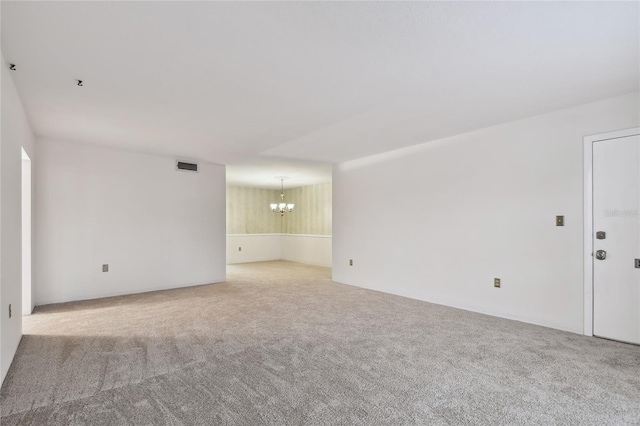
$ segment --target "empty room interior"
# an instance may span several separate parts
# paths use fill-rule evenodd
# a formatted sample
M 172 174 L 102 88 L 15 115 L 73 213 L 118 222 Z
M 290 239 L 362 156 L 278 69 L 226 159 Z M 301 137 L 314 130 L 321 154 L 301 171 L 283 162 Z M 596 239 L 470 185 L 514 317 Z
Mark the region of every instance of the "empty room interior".
M 0 422 L 5 425 L 201 425 L 640 424 L 640 2 L 540 2 L 359 2 L 1 1 L 0 266 Z

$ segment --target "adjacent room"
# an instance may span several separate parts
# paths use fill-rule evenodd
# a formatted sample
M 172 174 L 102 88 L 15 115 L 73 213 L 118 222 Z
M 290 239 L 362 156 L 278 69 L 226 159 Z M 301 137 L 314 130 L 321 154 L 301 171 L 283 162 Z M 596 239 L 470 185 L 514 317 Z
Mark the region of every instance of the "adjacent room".
M 359 2 L 1 1 L 0 282 L 0 422 L 4 425 L 173 425 L 638 424 L 640 410 L 640 2 L 540 2 Z
M 226 229 L 227 235 L 226 256 L 227 264 L 233 264 L 280 260 L 302 263 L 330 268 L 332 263 L 331 247 L 332 181 L 332 164 L 282 159 L 253 159 L 239 163 L 226 166 Z

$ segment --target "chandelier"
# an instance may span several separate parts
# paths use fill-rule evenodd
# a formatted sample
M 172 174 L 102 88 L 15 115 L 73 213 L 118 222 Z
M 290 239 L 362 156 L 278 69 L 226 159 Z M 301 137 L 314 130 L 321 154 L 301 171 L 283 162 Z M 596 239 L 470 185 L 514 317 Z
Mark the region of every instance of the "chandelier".
M 285 178 L 280 178 L 281 182 L 281 186 L 280 201 L 279 203 L 274 203 L 270 204 L 271 210 L 278 213 L 282 216 L 288 212 L 292 212 L 295 204 L 285 203 L 284 200 L 284 195 L 283 182 Z

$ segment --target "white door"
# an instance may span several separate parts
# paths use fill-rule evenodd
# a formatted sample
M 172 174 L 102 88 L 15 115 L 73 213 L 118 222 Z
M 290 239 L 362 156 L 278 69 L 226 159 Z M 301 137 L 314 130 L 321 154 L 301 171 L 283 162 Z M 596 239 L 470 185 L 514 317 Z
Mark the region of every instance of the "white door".
M 620 138 L 598 141 L 593 143 L 593 325 L 593 334 L 602 337 L 632 343 L 640 344 L 640 263 L 640 182 L 640 136 L 628 136 Z

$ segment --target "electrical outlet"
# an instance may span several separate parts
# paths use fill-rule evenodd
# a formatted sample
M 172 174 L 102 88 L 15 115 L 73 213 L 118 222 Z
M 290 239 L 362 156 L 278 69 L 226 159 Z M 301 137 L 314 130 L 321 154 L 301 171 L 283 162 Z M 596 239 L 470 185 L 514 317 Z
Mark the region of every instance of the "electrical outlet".
M 104 272 L 108 272 L 109 270 L 109 265 L 107 264 L 103 264 L 102 267 L 102 271 Z
M 242 247 L 240 245 L 238 248 L 239 253 L 240 252 L 242 251 Z
M 494 287 L 499 288 L 501 287 L 501 279 L 499 278 L 494 278 Z
M 556 226 L 564 226 L 564 217 L 563 215 L 560 215 L 556 216 Z
M 12 306 L 13 305 L 9 304 L 9 318 L 13 317 L 12 316 Z
M 350 259 L 349 262 L 349 266 L 353 266 L 353 259 Z

